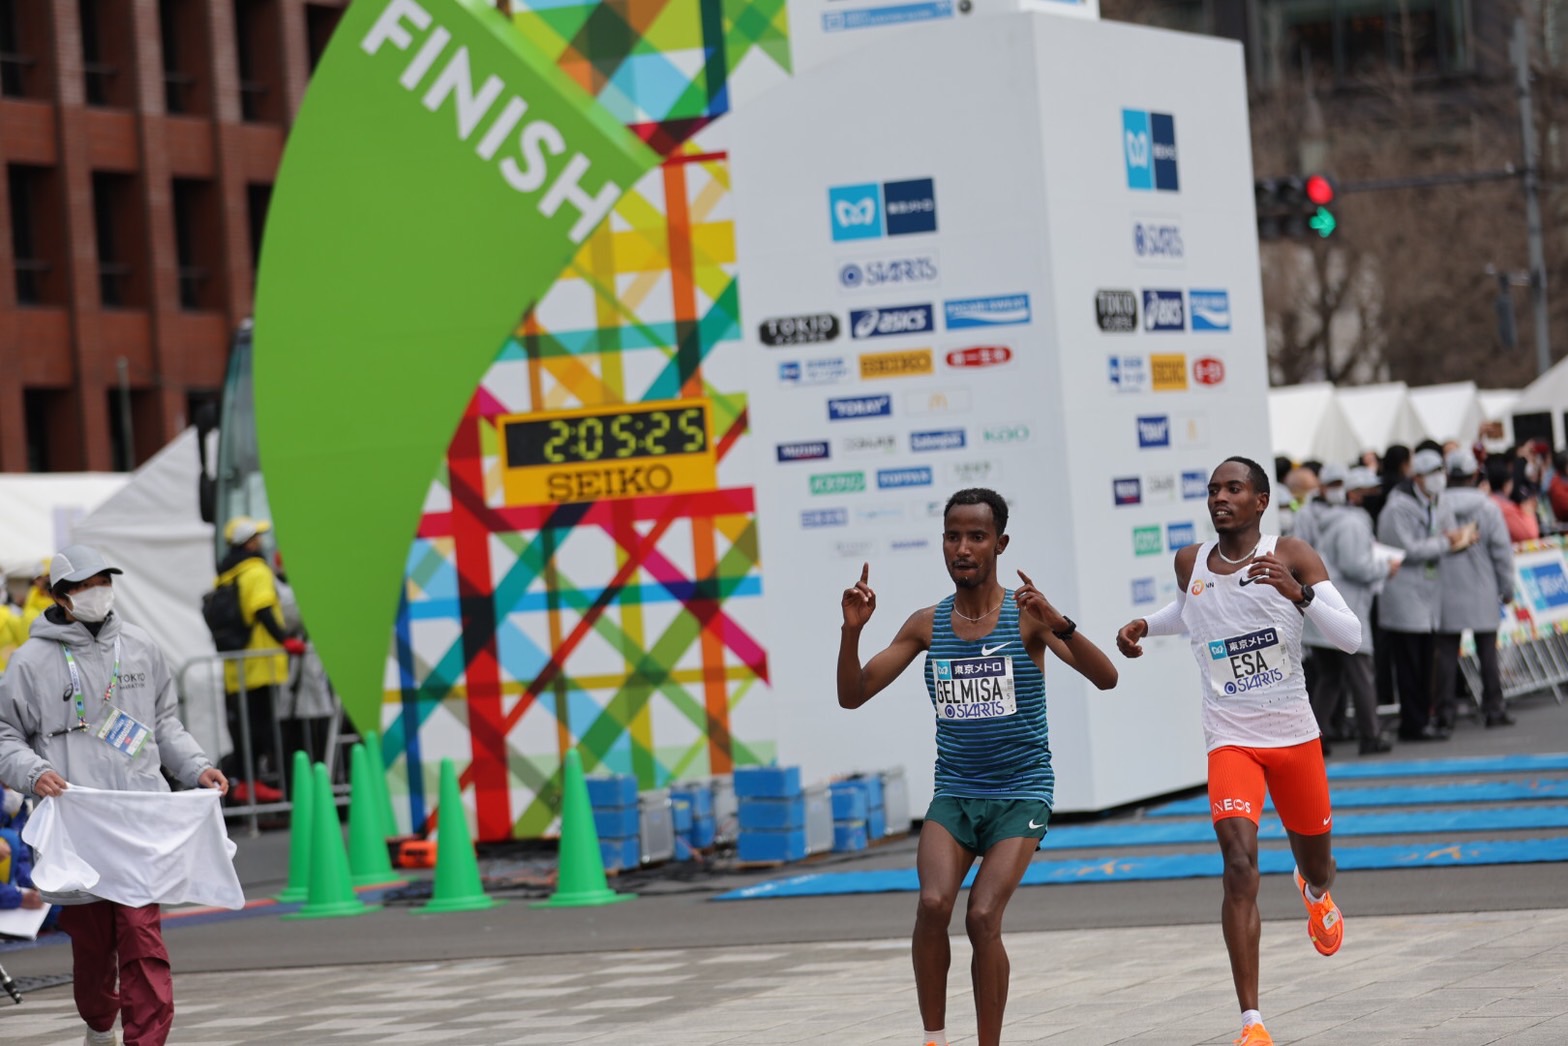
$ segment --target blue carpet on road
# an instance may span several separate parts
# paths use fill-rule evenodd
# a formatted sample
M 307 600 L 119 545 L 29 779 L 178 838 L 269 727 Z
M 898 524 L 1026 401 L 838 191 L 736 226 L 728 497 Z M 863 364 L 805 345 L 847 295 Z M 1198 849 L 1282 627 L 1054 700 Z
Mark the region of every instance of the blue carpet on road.
M 1487 865 L 1568 861 L 1568 836 L 1554 836 L 1530 840 L 1498 842 L 1436 842 L 1415 846 L 1335 847 L 1339 871 L 1473 865 Z M 1139 857 L 1108 857 L 1069 861 L 1036 859 L 1023 877 L 1024 886 L 1081 882 L 1138 881 L 1216 877 L 1222 872 L 1219 854 L 1215 851 Z M 851 894 L 919 891 L 915 869 L 831 872 L 796 875 L 731 891 L 713 898 L 720 901 Z M 1293 869 L 1293 858 L 1287 850 L 1266 850 L 1259 853 L 1260 870 L 1266 874 L 1286 874 Z M 965 884 L 973 881 L 973 870 Z
M 1558 804 L 1513 807 L 1492 807 L 1432 811 L 1422 810 L 1336 816 L 1333 828 L 1335 837 L 1568 828 L 1568 806 Z M 1044 840 L 1043 849 L 1079 849 L 1121 846 L 1142 846 L 1213 841 L 1214 833 L 1209 817 L 1199 820 L 1183 821 L 1165 819 L 1053 827 Z M 1260 822 L 1259 837 L 1263 839 L 1285 839 L 1285 830 L 1276 817 Z
M 1568 798 L 1568 779 L 1541 778 L 1531 780 L 1331 789 L 1332 806 L 1336 809 L 1393 806 L 1456 804 Z M 1186 816 L 1207 814 L 1209 810 L 1207 796 L 1198 796 L 1161 805 L 1145 810 L 1146 817 Z M 1272 809 L 1271 799 L 1265 809 Z
M 1425 760 L 1371 761 L 1332 763 L 1327 766 L 1328 777 L 1332 780 L 1364 779 L 1398 777 L 1503 773 L 1523 773 L 1568 770 L 1568 753 L 1546 753 L 1542 754 L 1522 754 L 1499 757 L 1490 756 L 1446 758 Z

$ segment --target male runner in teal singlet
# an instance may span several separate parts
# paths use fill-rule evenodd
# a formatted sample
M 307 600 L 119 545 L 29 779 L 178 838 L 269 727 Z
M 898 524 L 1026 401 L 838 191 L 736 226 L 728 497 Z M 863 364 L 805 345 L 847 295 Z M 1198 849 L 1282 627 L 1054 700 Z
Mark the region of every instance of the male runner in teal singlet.
M 1116 686 L 1117 669 L 1019 570 L 1023 585 L 1010 593 L 996 580 L 996 559 L 1007 546 L 1007 503 L 994 491 L 973 487 L 953 494 L 944 513 L 943 550 L 955 593 L 909 616 L 889 646 L 861 666 L 858 648 L 860 633 L 876 609 L 867 566 L 842 597 L 843 623 L 837 675 L 839 704 L 857 709 L 895 680 L 923 651 L 927 653 L 925 676 L 936 718 L 935 792 L 919 838 L 917 862 L 920 892 L 912 951 L 925 1046 L 947 1046 L 945 1027 L 947 977 L 950 964 L 949 925 L 958 893 L 976 857 L 984 857 L 971 889 L 965 924 L 973 948 L 972 975 L 980 1046 L 999 1044 L 1011 968 L 1000 937 L 1003 914 L 1045 832 L 1053 800 L 1054 780 L 1048 738 L 1043 669 L 1046 648 L 1103 691 Z

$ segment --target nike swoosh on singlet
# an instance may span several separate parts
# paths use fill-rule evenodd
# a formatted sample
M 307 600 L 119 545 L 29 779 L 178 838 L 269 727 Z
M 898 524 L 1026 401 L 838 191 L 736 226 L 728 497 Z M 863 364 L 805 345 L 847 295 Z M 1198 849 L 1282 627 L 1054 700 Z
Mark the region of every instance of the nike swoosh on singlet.
M 1010 641 L 993 646 L 982 646 L 981 657 L 987 657 L 1004 648 L 1009 645 Z
M 1240 585 L 1245 586 L 1255 582 L 1261 579 L 1261 575 L 1248 575 L 1241 578 L 1239 582 Z

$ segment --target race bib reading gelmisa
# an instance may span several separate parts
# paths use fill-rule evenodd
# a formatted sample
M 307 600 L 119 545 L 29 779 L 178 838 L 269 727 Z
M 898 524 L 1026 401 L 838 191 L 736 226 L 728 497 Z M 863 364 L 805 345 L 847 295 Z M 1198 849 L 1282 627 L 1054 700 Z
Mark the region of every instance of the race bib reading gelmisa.
M 1226 696 L 1234 696 L 1266 689 L 1284 681 L 1289 672 L 1286 653 L 1280 643 L 1277 630 L 1271 627 L 1234 637 L 1209 642 L 1211 683 L 1216 693 Z
M 932 659 L 936 714 L 939 720 L 968 720 L 1006 717 L 1016 713 L 1016 703 L 1012 659 L 1006 656 Z

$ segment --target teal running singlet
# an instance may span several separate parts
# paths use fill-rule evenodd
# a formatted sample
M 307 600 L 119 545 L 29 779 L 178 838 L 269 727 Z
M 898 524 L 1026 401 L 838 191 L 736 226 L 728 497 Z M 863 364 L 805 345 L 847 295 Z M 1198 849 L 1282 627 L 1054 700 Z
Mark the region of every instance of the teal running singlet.
M 980 641 L 958 639 L 952 628 L 953 595 L 945 598 L 935 609 L 925 676 L 935 715 L 937 752 L 934 783 L 934 796 L 1038 800 L 1050 805 L 1054 802 L 1054 779 L 1049 746 L 1043 673 L 1026 652 L 1019 627 L 1019 611 L 1008 590 L 995 629 Z

